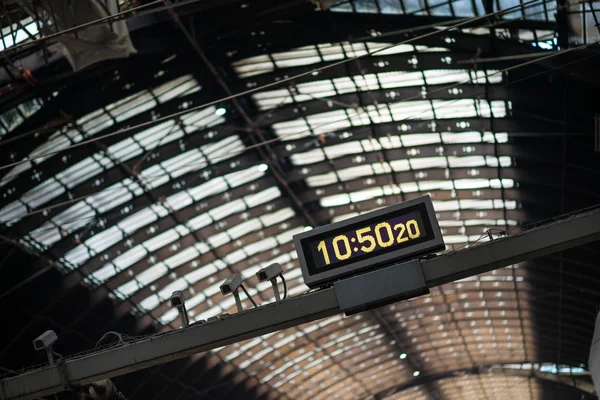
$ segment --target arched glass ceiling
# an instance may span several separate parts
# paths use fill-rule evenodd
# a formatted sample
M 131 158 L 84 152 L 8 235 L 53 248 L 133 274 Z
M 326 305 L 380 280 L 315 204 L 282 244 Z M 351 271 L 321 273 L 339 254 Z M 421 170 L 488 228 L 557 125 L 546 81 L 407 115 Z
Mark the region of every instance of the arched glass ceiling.
M 234 299 L 221 296 L 219 286 L 231 272 L 242 272 L 248 279 L 249 292 L 260 304 L 274 300 L 270 283 L 257 284 L 252 275 L 261 267 L 275 261 L 283 264 L 290 296 L 305 293 L 291 235 L 310 228 L 272 176 L 268 167 L 256 152 L 240 152 L 249 144 L 229 117 L 207 108 L 128 135 L 112 138 L 105 148 L 95 146 L 89 155 L 72 150 L 19 165 L 2 180 L 4 200 L 0 218 L 25 243 L 58 259 L 66 273 L 79 272 L 92 291 L 107 291 L 122 312 L 148 313 L 160 324 L 170 325 L 178 316 L 166 301 L 173 290 L 184 290 L 193 322 L 235 311 Z M 287 164 L 284 180 L 303 189 L 297 196 L 319 225 L 427 194 L 431 196 L 449 248 L 487 239 L 489 229 L 504 230 L 522 221 L 515 156 L 508 132 L 477 128 L 484 121 L 500 121 L 511 116 L 511 95 L 498 89 L 492 99 L 479 94 L 479 86 L 501 88 L 505 78 L 494 70 L 425 69 L 424 57 L 436 57 L 444 65 L 449 49 L 423 46 L 396 46 L 379 55 L 362 58 L 383 72 L 332 77 L 315 73 L 310 81 L 257 92 L 252 97 L 260 126 L 282 140 L 273 149 Z M 537 339 L 552 332 L 534 325 L 531 314 L 539 308 L 530 302 L 528 277 L 522 266 L 514 266 L 433 289 L 430 295 L 347 318 L 337 316 L 215 350 L 220 357 L 275 390 L 273 398 L 368 398 L 390 385 L 411 381 L 421 375 L 477 366 L 539 359 Z M 76 119 L 76 123 L 60 129 L 30 154 L 43 154 L 113 130 L 141 117 L 162 115 L 163 107 L 185 110 L 203 89 L 192 75 L 183 75 L 128 95 Z M 258 80 L 303 66 L 351 57 L 384 45 L 367 43 L 357 44 L 331 43 L 233 61 L 232 65 L 242 83 L 251 88 Z M 432 393 L 450 393 L 461 385 L 452 379 L 416 388 L 412 398 L 431 398 Z M 507 381 L 474 376 L 469 384 L 476 393 L 504 387 Z M 407 62 L 390 72 L 386 57 L 405 54 Z M 520 382 L 514 393 L 539 393 L 538 388 L 529 381 Z M 444 91 L 439 88 L 469 79 L 473 81 Z M 407 94 L 421 97 L 403 101 Z

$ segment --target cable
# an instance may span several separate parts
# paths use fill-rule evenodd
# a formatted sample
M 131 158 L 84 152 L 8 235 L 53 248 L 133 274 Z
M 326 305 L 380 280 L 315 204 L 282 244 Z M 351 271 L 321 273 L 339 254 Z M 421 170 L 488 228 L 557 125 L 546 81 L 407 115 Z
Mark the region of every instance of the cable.
M 26 162 L 60 153 L 69 149 L 76 148 L 106 138 L 122 134 L 157 124 L 164 121 L 196 111 L 233 99 L 244 96 L 306 76 L 356 60 L 361 58 L 379 53 L 401 45 L 411 43 L 428 37 L 437 35 L 462 26 L 468 23 L 488 18 L 492 16 L 505 14 L 515 9 L 519 9 L 526 5 L 535 3 L 541 0 L 531 0 L 528 2 L 511 7 L 506 9 L 469 19 L 463 22 L 442 29 L 404 40 L 400 42 L 383 47 L 379 49 L 349 58 L 321 67 L 267 84 L 215 100 L 184 110 L 130 127 L 126 128 L 71 145 L 55 151 L 39 154 L 33 157 L 28 157 L 22 160 L 12 163 L 0 166 L 0 171 Z M 543 3 L 550 0 L 542 0 Z
M 119 344 L 123 344 L 124 342 L 122 335 L 120 333 L 113 331 L 109 331 L 102 335 L 102 336 L 98 341 L 95 346 L 97 349 L 102 342 L 108 335 L 112 335 L 117 337 L 118 340 L 117 345 Z
M 281 277 L 284 289 L 283 300 L 287 299 L 287 296 L 288 292 L 286 280 L 283 274 L 283 273 L 279 275 Z
M 242 289 L 255 308 L 259 307 L 258 306 L 257 304 L 246 289 L 242 283 L 241 285 L 240 285 Z
M 317 130 L 326 126 L 350 120 L 349 116 L 336 120 L 327 122 L 315 127 L 311 127 L 299 132 L 281 135 L 278 137 L 251 145 L 222 157 L 223 159 L 227 159 L 241 154 L 249 150 L 280 141 L 294 136 L 298 136 L 311 131 Z M 589 44 L 585 44 L 556 52 L 552 53 L 547 56 L 505 68 L 486 75 L 489 77 L 506 72 L 567 53 L 583 49 L 592 44 L 600 43 L 600 40 Z M 92 193 L 48 207 L 40 209 L 0 222 L 5 223 L 43 212 L 51 209 L 80 201 L 97 194 L 106 192 L 106 189 Z M 480 79 L 479 77 L 475 77 L 427 92 L 429 94 L 445 91 L 454 87 Z M 375 109 L 378 110 L 402 103 L 407 101 L 422 98 L 420 94 L 394 102 L 375 105 Z M 208 164 L 204 161 L 200 163 L 191 163 L 185 166 L 166 173 L 145 177 L 142 179 L 156 178 L 170 174 L 178 170 L 188 169 L 193 166 L 200 165 L 205 166 Z M 412 119 L 414 116 L 430 111 L 424 110 L 416 114 L 393 122 L 400 122 Z M 451 105 L 464 99 L 463 98 L 448 102 L 445 106 L 439 106 L 438 109 Z M 519 82 L 529 78 L 537 76 L 537 74 L 519 80 Z M 122 190 L 126 187 L 110 189 L 112 190 Z M 221 157 L 215 157 L 212 161 L 220 159 Z M 135 180 L 130 183 L 140 182 L 140 180 Z M 503 85 L 513 84 L 509 82 Z M 571 61 L 568 65 L 575 63 Z M 585 60 L 577 60 L 577 62 Z M 548 70 L 543 73 L 549 72 Z

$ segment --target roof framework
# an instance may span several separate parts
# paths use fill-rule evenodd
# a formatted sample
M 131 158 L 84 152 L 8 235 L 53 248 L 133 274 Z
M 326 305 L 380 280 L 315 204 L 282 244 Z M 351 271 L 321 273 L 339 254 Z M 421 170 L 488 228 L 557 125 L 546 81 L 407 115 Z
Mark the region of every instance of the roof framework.
M 225 91 L 181 36 L 172 51 L 126 60 L 61 79 L 10 96 L 5 104 L 14 107 L 2 116 L 2 142 L 43 127 L 45 131 L 10 144 L 7 160 L 15 163 L 34 156 L 6 172 L 1 181 L 3 236 L 55 262 L 64 276 L 64 291 L 82 284 L 90 294 L 87 313 L 109 298 L 114 306 L 114 319 L 135 316 L 135 332 L 173 328 L 177 314 L 166 301 L 173 290 L 185 290 L 189 313 L 195 321 L 235 311 L 234 301 L 219 294 L 219 284 L 233 271 L 248 277 L 249 293 L 261 302 L 274 301 L 270 284 L 256 284 L 252 277 L 259 268 L 275 261 L 283 265 L 290 296 L 305 292 L 291 237 L 314 224 L 320 225 L 427 194 L 431 195 L 448 247 L 464 246 L 578 205 L 597 204 L 600 190 L 581 184 L 598 178 L 597 160 L 576 139 L 590 131 L 557 123 L 530 103 L 541 101 L 552 89 L 517 82 L 521 74 L 500 72 L 515 62 L 463 63 L 479 51 L 486 55 L 505 55 L 556 47 L 551 15 L 555 3 L 549 2 L 488 26 L 435 35 L 408 45 L 389 46 L 400 38 L 409 38 L 420 33 L 391 34 L 402 21 L 412 27 L 463 16 L 477 16 L 499 4 L 462 2 L 414 4 L 406 1 L 349 1 L 327 12 L 305 11 L 284 24 L 249 27 L 209 46 L 208 58 L 219 67 L 234 92 L 260 87 L 318 68 L 324 70 L 242 97 L 240 106 L 254 124 L 250 127 L 239 109 L 223 102 L 139 129 L 134 126 L 218 99 Z M 591 337 L 592 305 L 599 296 L 593 279 L 598 250 L 591 247 L 514 266 L 438 287 L 427 296 L 348 318 L 338 316 L 230 346 L 179 365 L 167 388 L 182 386 L 181 399 L 206 375 L 184 376 L 219 365 L 222 369 L 209 397 L 238 397 L 239 386 L 220 391 L 223 379 L 230 376 L 251 397 L 302 399 L 315 398 L 547 398 L 548 383 L 503 372 L 444 377 L 444 373 L 491 365 L 552 362 L 578 368 L 588 359 L 584 341 Z M 154 372 L 130 393 L 143 399 Z M 169 21 L 161 21 L 148 32 L 172 34 Z M 254 149 L 254 133 L 274 144 Z M 183 17 L 196 15 L 192 6 L 180 10 Z M 290 37 L 290 32 L 308 25 L 315 27 Z M 564 150 L 567 131 L 575 141 Z M 67 148 L 90 139 L 98 140 L 84 146 Z M 575 72 L 586 77 L 587 70 L 579 65 Z M 85 90 L 86 102 L 73 101 Z M 190 30 L 201 22 L 185 20 Z M 557 284 L 548 270 L 562 277 Z M 364 53 L 390 47 L 373 56 Z M 328 68 L 339 59 L 349 62 Z M 422 382 L 419 377 L 442 377 Z M 548 141 L 540 149 L 539 136 Z M 557 66 L 546 60 L 541 67 Z

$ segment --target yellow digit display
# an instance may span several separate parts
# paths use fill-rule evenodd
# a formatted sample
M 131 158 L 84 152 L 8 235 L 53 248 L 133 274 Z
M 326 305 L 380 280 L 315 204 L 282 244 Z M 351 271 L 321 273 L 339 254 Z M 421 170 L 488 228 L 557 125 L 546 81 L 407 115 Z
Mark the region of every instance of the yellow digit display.
M 349 232 L 335 236 L 333 239 L 326 239 L 319 241 L 316 249 L 321 256 L 320 265 L 329 265 L 341 261 L 347 260 L 353 257 L 360 256 L 417 239 L 421 237 L 421 230 L 416 219 L 412 218 L 404 222 L 391 221 L 393 225 L 386 221 L 378 223 L 374 227 L 368 226 Z

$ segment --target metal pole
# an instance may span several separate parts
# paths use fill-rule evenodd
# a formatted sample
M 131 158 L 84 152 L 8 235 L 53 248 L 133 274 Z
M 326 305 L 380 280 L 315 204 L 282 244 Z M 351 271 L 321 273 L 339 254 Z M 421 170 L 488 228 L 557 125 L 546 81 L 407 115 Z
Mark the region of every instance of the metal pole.
M 62 366 L 70 385 L 83 385 L 160 364 L 194 354 L 341 313 L 338 297 L 334 286 L 325 289 L 247 310 L 223 319 L 174 331 L 134 343 L 100 351 L 66 361 Z M 428 288 L 530 259 L 550 254 L 595 241 L 600 239 L 600 209 L 579 213 L 515 235 L 502 238 L 470 248 L 420 261 L 425 284 Z M 64 387 L 59 366 L 49 366 L 0 381 L 0 400 L 34 399 L 62 391 Z
M 233 297 L 234 295 L 236 305 L 238 312 L 242 312 L 243 310 L 238 290 L 237 290 L 233 292 Z
M 272 284 L 276 301 L 278 302 L 282 299 L 281 298 L 279 290 L 276 279 L 271 279 L 270 281 Z

